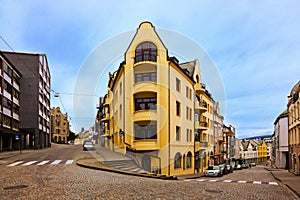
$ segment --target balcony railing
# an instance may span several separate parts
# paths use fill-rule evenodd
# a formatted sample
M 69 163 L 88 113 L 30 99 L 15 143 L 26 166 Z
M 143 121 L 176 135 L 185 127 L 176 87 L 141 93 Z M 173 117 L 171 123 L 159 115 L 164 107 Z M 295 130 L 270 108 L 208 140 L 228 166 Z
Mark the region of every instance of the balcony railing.
M 207 122 L 199 121 L 195 121 L 195 129 L 202 130 L 207 130 L 208 126 Z
M 206 88 L 205 84 L 201 83 L 202 84 L 197 84 L 195 85 L 195 89 L 196 93 L 201 94 L 201 93 L 205 93 L 206 89 L 204 88 Z
M 104 122 L 109 121 L 110 116 L 109 113 L 104 113 L 106 114 L 102 114 L 100 117 L 100 122 Z
M 200 145 L 200 147 L 208 147 L 208 142 L 201 142 Z
M 206 102 L 202 101 L 196 101 L 195 104 L 195 109 L 198 110 L 203 111 L 207 111 L 208 106 Z

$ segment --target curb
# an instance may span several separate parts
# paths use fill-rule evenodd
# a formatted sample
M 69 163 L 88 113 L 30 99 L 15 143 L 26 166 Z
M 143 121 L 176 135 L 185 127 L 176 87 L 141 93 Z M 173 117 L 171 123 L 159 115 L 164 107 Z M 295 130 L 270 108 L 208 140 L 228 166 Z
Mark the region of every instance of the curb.
M 78 161 L 81 161 L 85 159 L 81 159 L 76 161 L 76 165 L 80 166 L 81 167 L 91 169 L 104 171 L 126 175 L 134 176 L 148 178 L 158 179 L 165 180 L 178 180 L 178 178 L 173 176 L 169 177 L 165 176 L 155 176 L 147 174 L 140 174 L 134 173 L 123 171 L 113 169 L 109 168 L 97 167 L 89 165 L 81 164 L 83 163 L 78 163 Z M 101 163 L 102 162 L 98 161 L 99 162 Z
M 281 179 L 277 178 L 273 173 L 272 170 L 265 168 L 265 169 L 269 171 L 276 180 L 280 182 L 284 185 L 288 187 L 294 194 L 295 196 L 300 197 L 300 194 L 299 194 L 291 187 L 286 183 L 283 183 Z

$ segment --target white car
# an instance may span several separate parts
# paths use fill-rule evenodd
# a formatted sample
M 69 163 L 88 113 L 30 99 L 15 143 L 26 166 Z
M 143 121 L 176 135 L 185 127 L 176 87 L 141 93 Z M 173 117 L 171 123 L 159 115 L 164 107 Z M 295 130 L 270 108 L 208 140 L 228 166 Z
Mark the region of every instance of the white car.
M 83 151 L 91 151 L 89 150 L 94 151 L 95 149 L 95 148 L 94 144 L 90 141 L 85 141 L 83 144 Z
M 222 176 L 221 169 L 219 166 L 209 166 L 205 171 L 204 176 L 214 176 L 214 177 L 218 176 Z

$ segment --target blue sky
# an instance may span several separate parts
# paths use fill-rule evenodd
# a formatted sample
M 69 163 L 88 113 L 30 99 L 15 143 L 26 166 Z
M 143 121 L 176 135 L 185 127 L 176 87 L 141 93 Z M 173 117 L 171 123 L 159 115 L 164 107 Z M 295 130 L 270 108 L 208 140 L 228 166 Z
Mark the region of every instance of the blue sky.
M 286 108 L 287 98 L 291 89 L 300 79 L 300 1 L 295 1 L 187 1 L 124 1 L 99 1 L 93 0 L 83 1 L 67 1 L 63 0 L 58 2 L 48 0 L 40 1 L 28 0 L 24 1 L 8 0 L 0 0 L 0 34 L 10 45 L 16 51 L 46 53 L 52 76 L 52 89 L 60 93 L 60 100 L 52 95 L 51 106 L 61 106 L 71 116 L 72 130 L 77 131 L 83 126 L 87 129 L 93 124 L 96 112 L 97 96 L 101 96 L 106 87 L 105 81 L 98 80 L 96 90 L 92 91 L 87 90 L 87 94 L 94 98 L 95 105 L 89 106 L 93 109 L 88 112 L 74 113 L 73 101 L 76 81 L 84 63 L 96 48 L 115 37 L 127 31 L 134 31 L 142 21 L 151 21 L 156 28 L 175 31 L 189 38 L 204 48 L 216 66 L 223 81 L 226 97 L 225 120 L 226 124 L 233 124 L 236 128 L 237 138 L 273 133 L 273 123 L 278 115 Z M 104 71 L 103 78 L 107 78 L 107 72 L 117 69 L 120 56 L 116 51 L 116 58 L 111 61 L 111 68 L 105 71 L 108 66 L 102 66 Z M 9 48 L 0 40 L 0 49 L 9 51 Z M 114 48 L 109 50 L 114 52 Z

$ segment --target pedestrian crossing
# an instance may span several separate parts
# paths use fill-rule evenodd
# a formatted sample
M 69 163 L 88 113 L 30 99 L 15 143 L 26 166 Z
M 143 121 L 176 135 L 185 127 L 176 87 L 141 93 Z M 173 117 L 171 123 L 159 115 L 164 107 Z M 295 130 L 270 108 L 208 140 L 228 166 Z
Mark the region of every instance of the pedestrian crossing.
M 18 166 L 25 166 L 36 165 L 40 166 L 48 164 L 51 165 L 56 165 L 61 164 L 70 165 L 74 163 L 74 160 L 64 160 L 66 161 L 60 160 L 47 160 L 39 161 L 36 160 L 32 161 L 16 161 L 5 166 L 11 167 Z
M 254 181 L 238 180 L 227 180 L 211 179 L 186 179 L 182 181 L 191 182 L 207 182 L 211 183 L 215 182 L 232 183 L 247 184 L 245 183 L 251 184 L 255 184 L 259 185 L 262 184 L 275 185 L 279 185 L 278 182 L 270 182 L 258 181 Z

